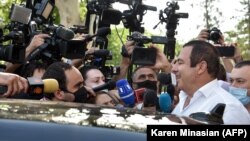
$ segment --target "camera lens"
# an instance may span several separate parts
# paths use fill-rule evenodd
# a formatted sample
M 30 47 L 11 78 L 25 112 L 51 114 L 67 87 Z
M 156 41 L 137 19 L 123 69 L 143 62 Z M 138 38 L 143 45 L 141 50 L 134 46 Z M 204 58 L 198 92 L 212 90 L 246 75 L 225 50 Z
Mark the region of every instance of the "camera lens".
M 213 41 L 214 42 L 218 42 L 218 41 L 221 37 L 221 33 L 219 29 L 215 28 L 212 28 L 210 32 L 209 39 Z

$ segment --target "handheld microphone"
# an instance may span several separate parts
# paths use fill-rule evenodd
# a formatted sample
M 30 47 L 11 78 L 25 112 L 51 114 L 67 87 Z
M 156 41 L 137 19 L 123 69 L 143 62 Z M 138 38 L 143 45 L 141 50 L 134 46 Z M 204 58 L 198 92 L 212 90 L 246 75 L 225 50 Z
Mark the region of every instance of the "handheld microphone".
M 28 94 L 31 96 L 43 95 L 41 94 L 46 93 L 53 93 L 57 90 L 59 89 L 59 85 L 57 81 L 58 80 L 52 79 L 44 79 L 44 80 L 37 78 L 33 77 L 29 77 L 27 78 L 28 82 L 28 86 L 29 86 L 27 93 Z M 7 86 L 0 86 L 0 95 L 5 93 L 7 92 L 8 88 Z
M 159 105 L 162 112 L 166 113 L 170 113 L 172 104 L 172 101 L 170 95 L 167 93 L 161 93 L 161 95 L 159 97 Z
M 96 92 L 107 89 L 109 90 L 114 89 L 116 85 L 115 81 L 109 80 L 111 81 L 109 81 L 106 83 L 102 85 L 98 86 L 94 88 L 93 89 L 94 92 Z
M 159 73 L 157 77 L 157 79 L 162 85 L 166 85 L 171 84 L 172 80 L 171 82 L 171 74 L 169 73 Z
M 149 107 L 156 106 L 158 101 L 156 100 L 158 100 L 156 91 L 155 91 L 151 89 L 146 89 L 143 95 L 143 107 Z
M 134 92 L 132 88 L 129 84 L 127 80 L 126 79 L 122 79 L 116 82 L 116 86 L 118 90 L 119 95 L 121 99 L 124 103 L 126 107 L 133 107 L 135 103 L 135 97 Z

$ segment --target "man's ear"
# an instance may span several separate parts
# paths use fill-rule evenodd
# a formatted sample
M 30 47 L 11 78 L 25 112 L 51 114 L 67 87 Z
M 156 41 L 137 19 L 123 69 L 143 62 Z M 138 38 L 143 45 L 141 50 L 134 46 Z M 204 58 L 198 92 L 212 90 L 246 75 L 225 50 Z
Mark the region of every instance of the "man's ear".
M 197 73 L 198 75 L 202 74 L 207 71 L 207 62 L 205 61 L 201 61 L 201 62 L 197 64 Z
M 64 98 L 64 91 L 63 91 L 59 89 L 55 92 L 54 93 L 55 98 L 59 100 L 63 100 Z

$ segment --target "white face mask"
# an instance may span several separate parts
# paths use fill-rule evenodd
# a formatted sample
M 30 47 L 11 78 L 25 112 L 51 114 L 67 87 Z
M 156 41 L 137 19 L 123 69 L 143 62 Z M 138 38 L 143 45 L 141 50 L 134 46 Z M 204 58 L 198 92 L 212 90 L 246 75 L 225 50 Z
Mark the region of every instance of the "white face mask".
M 250 98 L 247 94 L 248 90 L 243 88 L 238 88 L 230 86 L 229 89 L 229 93 L 230 93 L 235 97 L 244 105 L 248 104 L 249 102 L 250 104 Z

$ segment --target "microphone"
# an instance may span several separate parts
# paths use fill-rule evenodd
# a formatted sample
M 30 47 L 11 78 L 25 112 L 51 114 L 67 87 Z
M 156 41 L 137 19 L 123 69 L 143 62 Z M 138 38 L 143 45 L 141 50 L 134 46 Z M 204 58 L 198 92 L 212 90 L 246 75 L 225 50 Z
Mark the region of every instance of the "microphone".
M 111 81 L 109 81 L 106 83 L 102 85 L 98 86 L 94 88 L 93 89 L 94 92 L 96 92 L 107 89 L 109 90 L 114 89 L 116 85 L 115 81 L 109 80 Z
M 156 91 L 155 91 L 151 89 L 146 89 L 143 95 L 143 107 L 149 107 L 156 106 L 158 101 L 156 100 L 158 100 Z
M 69 29 L 61 26 L 57 28 L 56 31 L 56 36 L 64 40 L 69 40 L 73 39 L 75 35 L 74 32 L 70 29 Z
M 172 101 L 170 95 L 167 93 L 161 93 L 161 95 L 159 97 L 159 105 L 162 112 L 166 113 L 170 113 L 172 104 Z
M 160 83 L 164 85 L 168 85 L 171 84 L 172 80 L 171 79 L 171 74 L 169 73 L 159 73 L 157 77 L 157 79 Z
M 98 49 L 100 50 L 95 50 L 91 53 L 87 53 L 86 55 L 94 55 L 96 57 L 100 58 L 104 58 L 110 55 L 111 53 L 109 50 L 105 49 Z
M 100 28 L 99 28 L 96 34 L 88 36 L 84 39 L 84 42 L 88 42 L 92 40 L 94 37 L 99 36 L 106 36 L 106 35 L 111 33 L 111 31 L 110 27 L 102 27 Z
M 57 90 L 59 89 L 59 85 L 57 80 L 53 79 L 45 79 L 43 80 L 39 78 L 33 77 L 29 77 L 27 78 L 28 82 L 28 86 L 29 86 L 27 93 L 31 96 L 43 95 L 41 94 L 45 93 L 53 93 Z M 5 93 L 7 92 L 8 88 L 7 86 L 0 86 L 0 95 Z
M 124 102 L 126 108 L 127 107 L 133 107 L 135 103 L 135 97 L 134 92 L 132 88 L 129 84 L 127 80 L 125 79 L 120 79 L 122 80 L 118 80 L 116 83 L 116 86 L 118 90 L 119 95 L 122 101 Z

